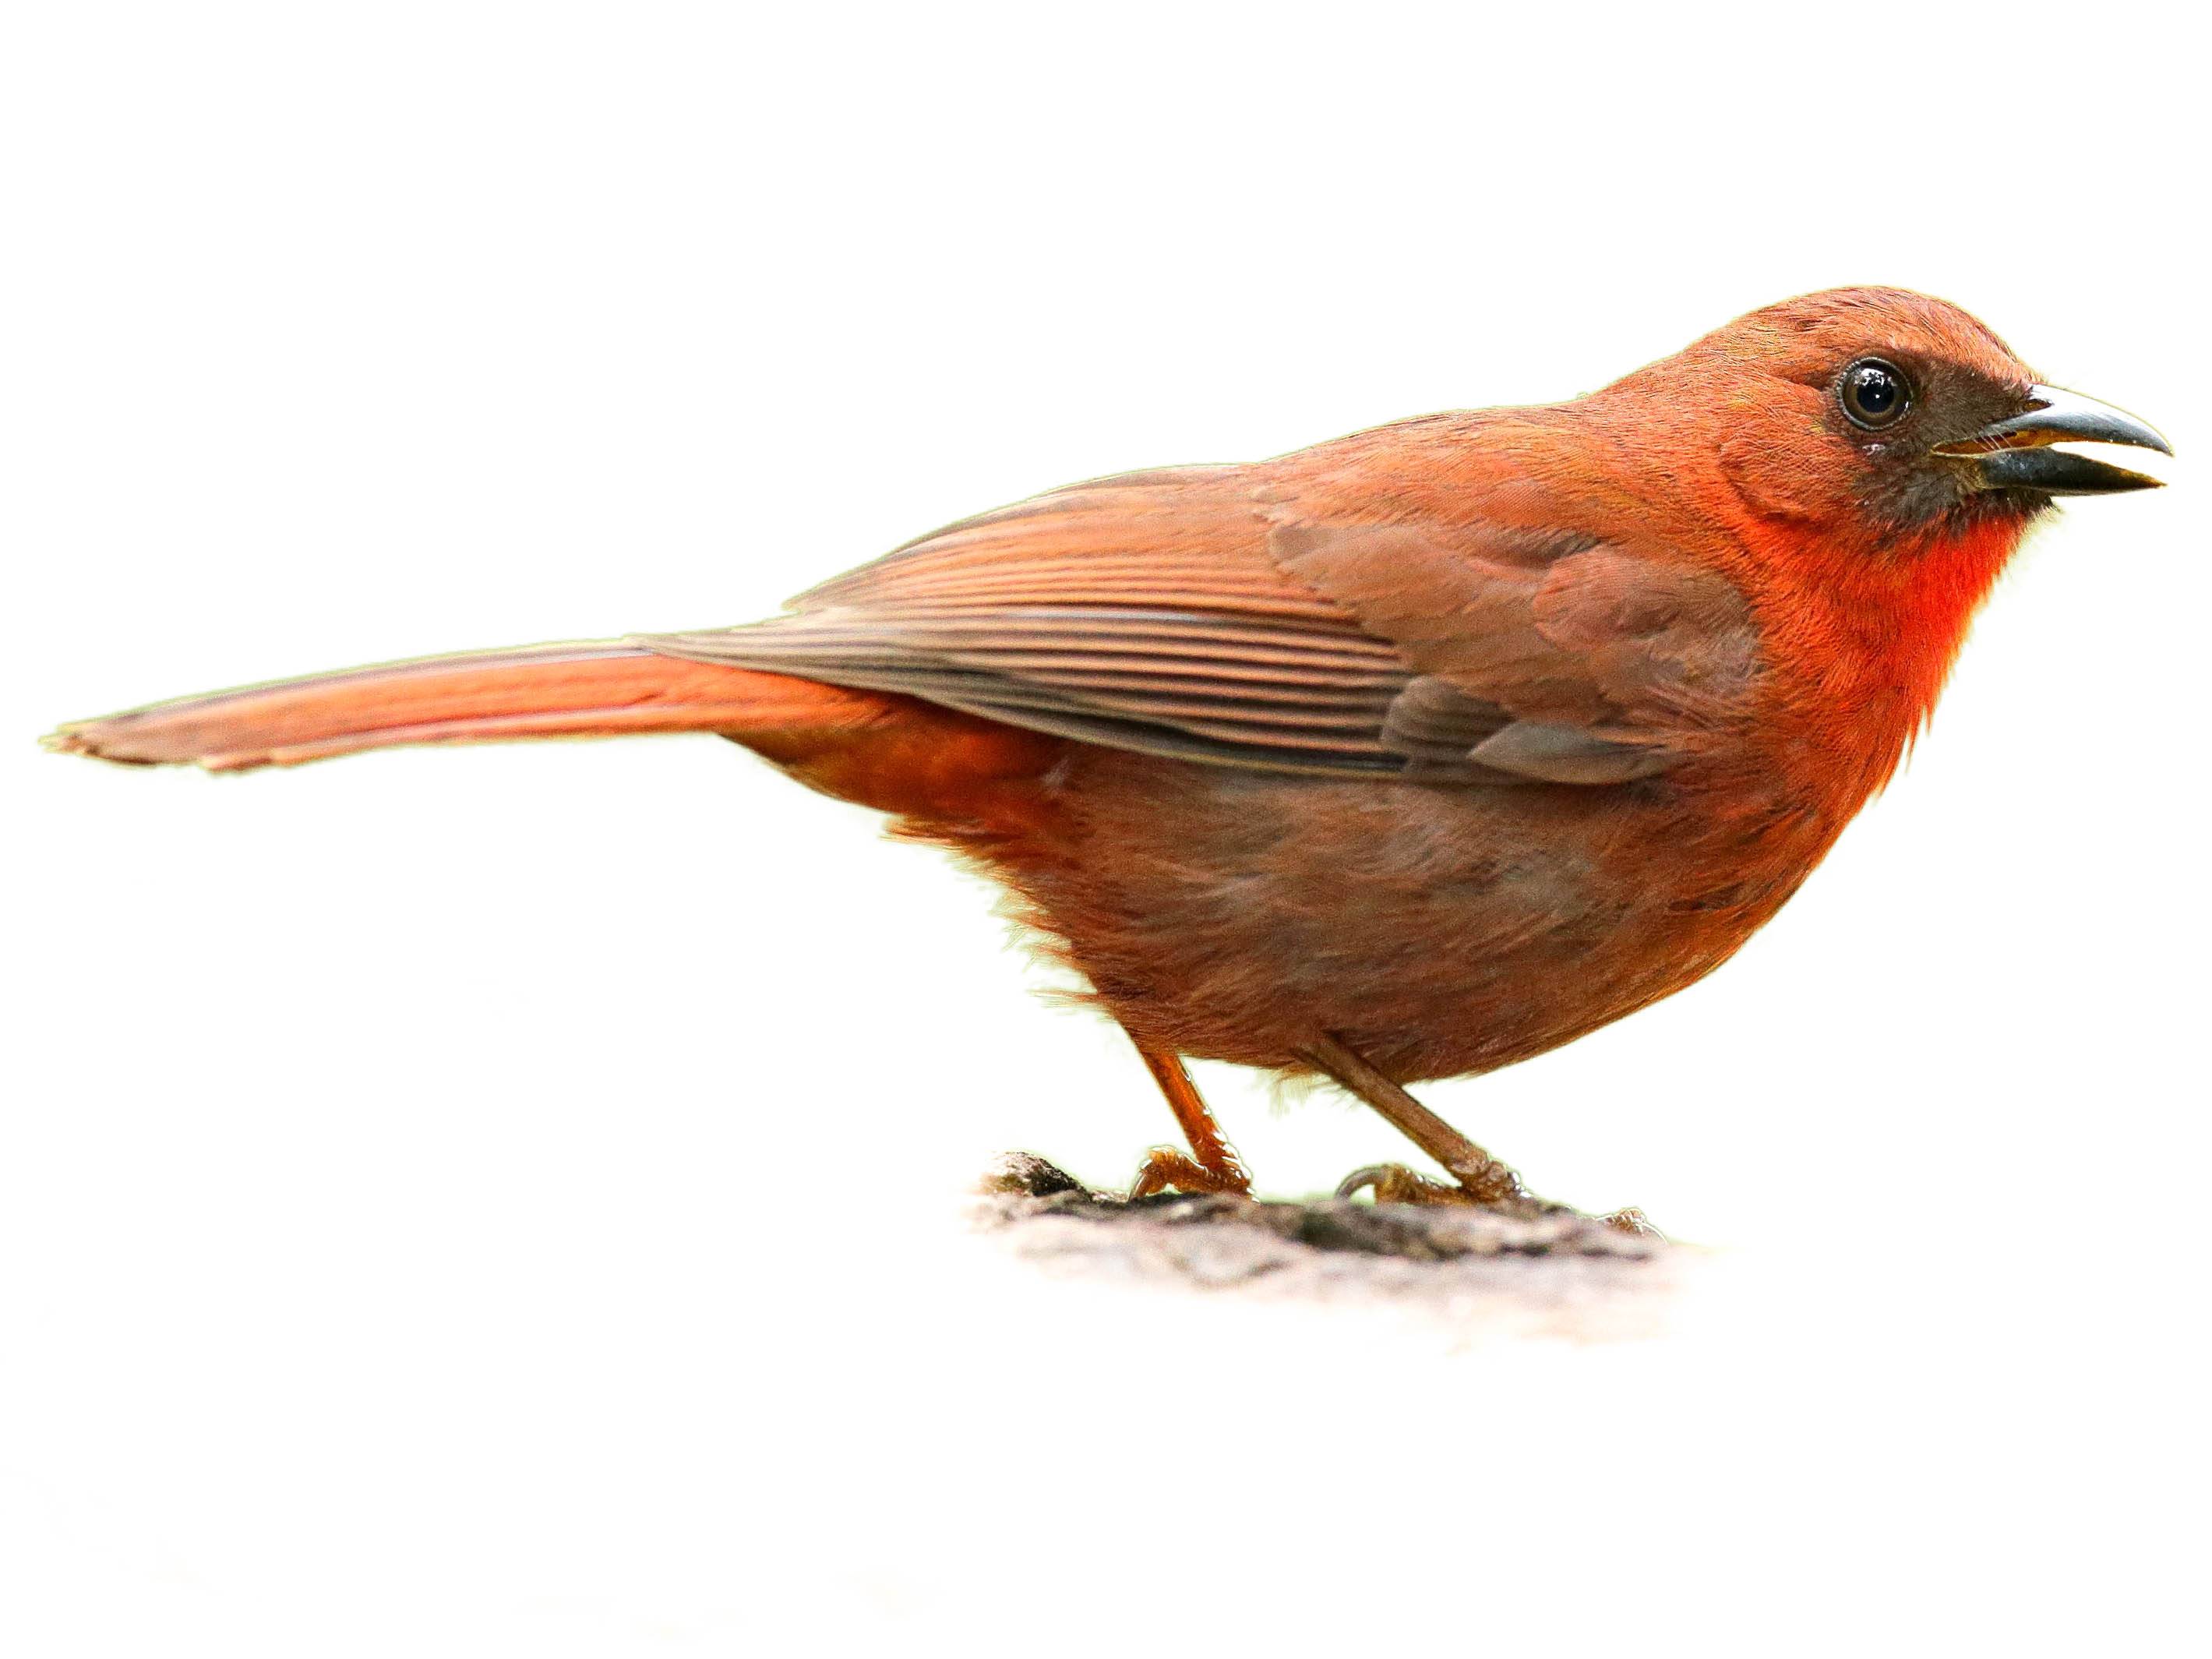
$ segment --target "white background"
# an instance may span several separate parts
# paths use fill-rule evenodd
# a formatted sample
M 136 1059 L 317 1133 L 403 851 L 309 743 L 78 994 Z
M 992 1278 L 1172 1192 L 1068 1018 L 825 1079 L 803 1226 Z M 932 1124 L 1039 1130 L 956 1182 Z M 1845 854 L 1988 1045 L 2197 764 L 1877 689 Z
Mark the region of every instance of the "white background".
M 781 8 L 443 3 L 23 7 L 0 39 L 6 586 L 7 1099 L 0 1139 L 0 1646 L 31 1655 L 818 1652 L 854 1639 L 987 1653 L 1240 1641 L 1761 1654 L 2174 1650 L 2203 1540 L 2205 510 L 2202 53 L 2151 15 L 2029 7 L 1491 16 L 1477 8 Z M 2175 440 L 2174 489 L 2071 507 L 2004 581 L 1913 764 L 1779 920 L 1715 979 L 1564 1053 L 1428 1098 L 1551 1193 L 1595 1207 L 1632 1202 L 1717 1255 L 1666 1340 L 1487 1342 L 1372 1315 L 1062 1285 L 1006 1262 L 961 1231 L 958 1194 L 993 1151 L 1023 1145 L 1117 1182 L 1168 1120 L 1113 1031 L 1039 1004 L 976 883 L 710 738 L 410 752 L 234 779 L 94 768 L 31 748 L 55 721 L 222 684 L 449 648 L 736 622 L 926 527 L 1074 478 L 1163 463 L 1256 457 L 1432 408 L 1571 397 L 1773 298 L 1852 281 L 1918 286 L 1973 308 L 2051 379 L 2137 410 Z M 1266 1188 L 1298 1193 L 1400 1147 L 1369 1115 L 1205 1067 L 1200 1078 Z

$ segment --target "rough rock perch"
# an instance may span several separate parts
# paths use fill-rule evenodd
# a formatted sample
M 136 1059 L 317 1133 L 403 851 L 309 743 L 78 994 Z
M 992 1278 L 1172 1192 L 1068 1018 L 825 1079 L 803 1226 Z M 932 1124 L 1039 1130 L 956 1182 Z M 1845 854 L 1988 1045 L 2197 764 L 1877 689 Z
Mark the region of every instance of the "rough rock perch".
M 1656 1237 L 1632 1236 L 1595 1218 L 1571 1213 L 1520 1216 L 1456 1206 L 1381 1206 L 1330 1198 L 1302 1202 L 1165 1194 L 1133 1201 L 1093 1191 L 1045 1160 L 1027 1153 L 1004 1155 L 981 1182 L 975 1219 L 1018 1254 L 1059 1273 L 1288 1298 L 1389 1305 L 1435 1315 L 1472 1334 L 1555 1334 L 1609 1339 L 1657 1334 L 1691 1251 Z

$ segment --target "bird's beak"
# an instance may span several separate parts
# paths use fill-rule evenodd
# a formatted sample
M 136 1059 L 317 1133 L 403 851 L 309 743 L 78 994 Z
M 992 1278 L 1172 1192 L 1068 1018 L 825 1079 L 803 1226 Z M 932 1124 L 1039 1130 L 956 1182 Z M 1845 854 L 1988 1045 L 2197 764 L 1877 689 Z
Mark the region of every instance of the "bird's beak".
M 2022 412 L 1994 422 L 1964 441 L 1939 447 L 1937 453 L 1967 459 L 1977 489 L 2022 489 L 2051 495 L 2078 495 L 2121 492 L 2161 486 L 2160 480 L 2049 446 L 2063 441 L 2088 441 L 2139 447 L 2172 455 L 2170 446 L 2154 428 L 2118 409 L 2064 390 L 2039 385 L 2030 388 L 2028 407 Z

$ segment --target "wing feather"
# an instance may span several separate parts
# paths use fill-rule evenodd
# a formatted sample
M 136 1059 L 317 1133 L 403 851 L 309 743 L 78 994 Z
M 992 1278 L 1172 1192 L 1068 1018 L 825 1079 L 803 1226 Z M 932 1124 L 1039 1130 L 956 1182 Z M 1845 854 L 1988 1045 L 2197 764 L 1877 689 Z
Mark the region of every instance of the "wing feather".
M 1651 775 L 1674 763 L 1686 712 L 1724 709 L 1755 668 L 1755 643 L 1735 591 L 1707 573 L 1623 550 L 1574 531 L 1486 524 L 1352 523 L 1309 514 L 1259 469 L 1200 467 L 1081 484 L 951 526 L 799 596 L 785 616 L 735 629 L 639 636 L 635 642 L 664 653 L 908 695 L 1086 742 L 1239 766 L 1468 782 L 1537 781 L 1601 787 Z M 1525 516 L 1527 480 L 1514 496 Z

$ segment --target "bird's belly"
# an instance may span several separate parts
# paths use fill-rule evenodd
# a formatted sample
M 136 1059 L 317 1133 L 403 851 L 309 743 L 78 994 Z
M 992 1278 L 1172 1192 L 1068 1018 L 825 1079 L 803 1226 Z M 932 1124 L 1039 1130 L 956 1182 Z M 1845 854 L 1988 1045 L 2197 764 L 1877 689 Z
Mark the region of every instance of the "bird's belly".
M 1780 849 L 1766 837 L 1738 837 L 1724 848 L 1685 838 L 1684 815 L 1663 784 L 1632 791 L 1548 787 L 1422 787 L 1236 771 L 1085 749 L 1060 783 L 1069 813 L 1050 857 L 995 859 L 1104 1004 L 1139 1040 L 1194 1056 L 1291 1069 L 1315 1035 L 1331 1032 L 1403 1082 L 1488 1070 L 1547 1050 L 1687 985 L 1725 960 L 1795 888 L 1818 854 Z

